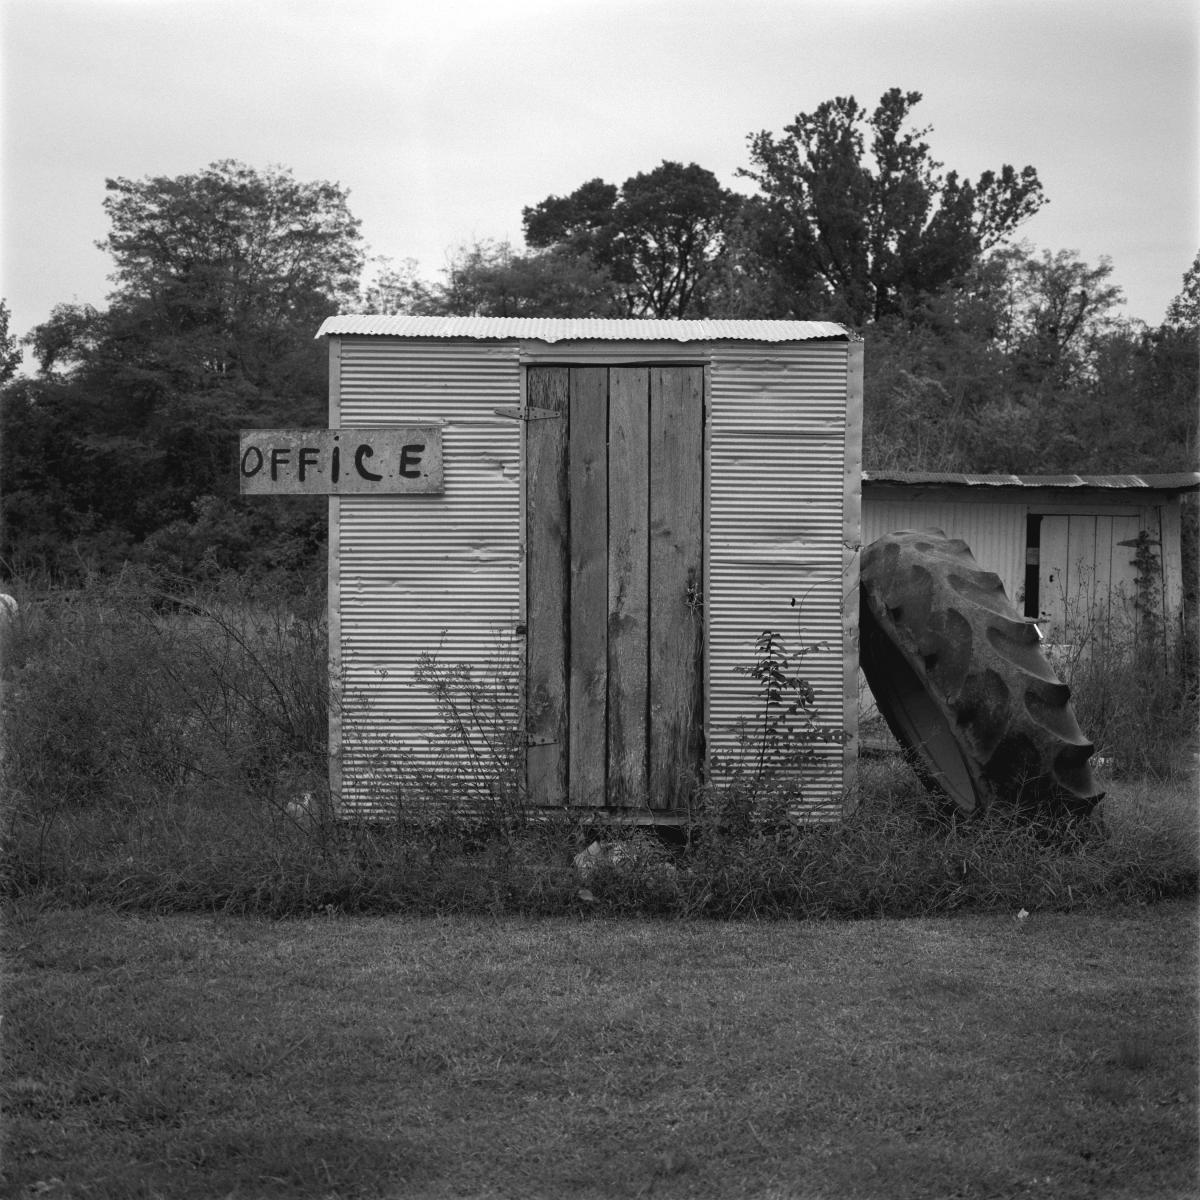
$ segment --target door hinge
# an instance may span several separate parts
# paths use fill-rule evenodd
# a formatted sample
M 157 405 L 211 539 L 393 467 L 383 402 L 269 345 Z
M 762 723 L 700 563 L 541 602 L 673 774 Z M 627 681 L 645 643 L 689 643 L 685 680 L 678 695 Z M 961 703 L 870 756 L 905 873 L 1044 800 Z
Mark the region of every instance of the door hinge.
M 525 741 L 527 746 L 543 746 L 547 745 L 558 744 L 558 739 L 547 735 L 527 735 Z
M 498 407 L 493 410 L 496 415 L 506 418 L 525 421 L 558 418 L 564 417 L 564 413 L 557 411 L 532 407 L 520 408 L 513 406 Z

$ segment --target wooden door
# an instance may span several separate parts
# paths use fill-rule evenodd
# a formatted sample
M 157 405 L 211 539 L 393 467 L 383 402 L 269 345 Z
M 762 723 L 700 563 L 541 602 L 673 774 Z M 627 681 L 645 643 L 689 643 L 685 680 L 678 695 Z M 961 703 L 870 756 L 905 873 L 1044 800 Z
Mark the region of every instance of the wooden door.
M 527 370 L 526 481 L 527 782 L 532 803 L 543 805 L 646 807 L 659 810 L 679 809 L 697 777 L 702 749 L 702 619 L 701 615 L 704 403 L 702 366 L 533 366 Z

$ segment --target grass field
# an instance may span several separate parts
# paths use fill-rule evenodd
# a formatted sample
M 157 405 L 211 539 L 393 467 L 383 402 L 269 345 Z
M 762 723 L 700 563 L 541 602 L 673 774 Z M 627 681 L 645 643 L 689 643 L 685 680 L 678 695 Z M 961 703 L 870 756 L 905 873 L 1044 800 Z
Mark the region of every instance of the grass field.
M 726 1197 L 928 1197 L 1179 1198 L 1197 1195 L 1196 907 L 1190 901 L 1093 912 L 972 915 L 936 920 L 758 923 L 395 917 L 265 922 L 220 917 L 119 915 L 99 909 L 10 908 L 5 925 L 4 1196 L 53 1197 Z

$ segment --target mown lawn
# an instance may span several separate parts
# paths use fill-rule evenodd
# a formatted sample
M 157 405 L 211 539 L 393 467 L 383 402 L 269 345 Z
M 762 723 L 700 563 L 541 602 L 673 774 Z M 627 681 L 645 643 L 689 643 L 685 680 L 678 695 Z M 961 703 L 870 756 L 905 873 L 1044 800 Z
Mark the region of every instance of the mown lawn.
M 323 919 L 273 923 L 222 918 L 120 916 L 100 910 L 10 910 L 6 923 L 4 1195 L 55 1197 L 1055 1197 L 1193 1197 L 1197 1187 L 1196 908 L 1186 902 L 1108 912 L 920 920 L 754 924 L 456 918 Z

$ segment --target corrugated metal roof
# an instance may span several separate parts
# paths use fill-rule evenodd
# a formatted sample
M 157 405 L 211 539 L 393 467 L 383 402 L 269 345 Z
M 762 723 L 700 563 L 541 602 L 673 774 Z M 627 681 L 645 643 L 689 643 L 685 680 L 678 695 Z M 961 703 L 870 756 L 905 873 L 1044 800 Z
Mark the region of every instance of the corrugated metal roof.
M 918 485 L 947 485 L 963 487 L 1107 489 L 1150 490 L 1172 492 L 1200 490 L 1200 472 L 1184 472 L 1138 475 L 1131 474 L 1097 475 L 1026 475 L 996 474 L 977 475 L 940 472 L 869 472 L 863 471 L 863 483 Z
M 835 339 L 849 340 L 852 336 L 842 325 L 819 321 L 589 319 L 389 316 L 354 314 L 326 318 L 315 336 L 347 335 L 416 338 L 523 339 L 552 343 L 560 341 L 751 341 L 775 343 Z

